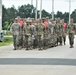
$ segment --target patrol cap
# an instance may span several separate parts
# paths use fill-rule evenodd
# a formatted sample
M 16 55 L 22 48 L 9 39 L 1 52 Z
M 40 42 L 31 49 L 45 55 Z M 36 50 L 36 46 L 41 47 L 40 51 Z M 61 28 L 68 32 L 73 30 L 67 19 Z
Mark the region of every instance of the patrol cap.
M 15 20 L 18 20 L 18 18 L 15 18 Z
M 60 20 L 60 23 L 62 23 L 62 20 Z
M 73 19 L 70 20 L 73 21 Z
M 26 22 L 30 22 L 31 21 L 27 19 Z
M 60 18 L 59 18 L 56 20 L 60 20 Z
M 43 17 L 42 20 L 45 20 L 47 18 Z
M 38 19 L 34 22 L 39 22 L 40 19 Z
M 49 19 L 49 17 L 46 17 L 46 19 Z

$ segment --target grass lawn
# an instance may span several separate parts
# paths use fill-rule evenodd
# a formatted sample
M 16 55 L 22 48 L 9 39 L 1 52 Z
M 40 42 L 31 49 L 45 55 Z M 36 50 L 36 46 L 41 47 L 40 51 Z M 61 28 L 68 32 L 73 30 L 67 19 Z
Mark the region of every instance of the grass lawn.
M 5 46 L 13 43 L 13 41 L 12 37 L 4 37 L 4 41 L 2 42 L 0 42 L 0 46 Z

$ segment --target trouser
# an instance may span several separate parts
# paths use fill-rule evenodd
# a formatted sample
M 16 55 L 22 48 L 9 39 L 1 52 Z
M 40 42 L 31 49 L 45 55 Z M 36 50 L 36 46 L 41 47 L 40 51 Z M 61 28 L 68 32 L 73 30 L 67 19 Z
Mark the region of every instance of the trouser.
M 63 41 L 65 45 L 66 40 L 66 36 L 63 36 Z
M 18 48 L 19 46 L 19 35 L 13 35 L 13 43 L 15 50 L 17 46 Z
M 73 46 L 74 42 L 74 35 L 73 34 L 69 34 L 69 42 L 70 46 Z
M 23 47 L 26 47 L 25 41 L 26 42 L 25 36 L 23 36 Z
M 58 46 L 59 38 L 59 37 L 57 37 L 57 44 Z
M 40 50 L 43 46 L 43 41 L 41 39 L 41 35 L 38 35 L 38 46 Z
M 22 48 L 23 44 L 23 35 L 20 35 L 19 38 L 20 38 L 19 41 L 19 46 L 21 46 Z
M 33 47 L 36 48 L 37 48 L 38 44 L 38 39 L 36 37 L 34 40 L 34 43 Z
M 44 49 L 48 48 L 48 39 L 43 39 L 43 47 Z
M 26 42 L 25 41 L 26 49 L 27 49 L 31 47 L 32 46 L 30 36 L 27 36 L 26 34 L 25 38 Z M 29 41 L 29 39 L 30 39 L 30 40 Z
M 59 36 L 59 43 L 62 44 L 62 36 Z

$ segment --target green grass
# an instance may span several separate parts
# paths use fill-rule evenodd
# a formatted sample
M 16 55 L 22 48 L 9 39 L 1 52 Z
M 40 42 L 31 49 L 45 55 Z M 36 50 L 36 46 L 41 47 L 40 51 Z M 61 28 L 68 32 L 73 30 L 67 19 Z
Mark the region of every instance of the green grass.
M 0 42 L 0 46 L 5 46 L 13 43 L 13 41 L 12 37 L 4 37 L 4 41 L 2 42 Z

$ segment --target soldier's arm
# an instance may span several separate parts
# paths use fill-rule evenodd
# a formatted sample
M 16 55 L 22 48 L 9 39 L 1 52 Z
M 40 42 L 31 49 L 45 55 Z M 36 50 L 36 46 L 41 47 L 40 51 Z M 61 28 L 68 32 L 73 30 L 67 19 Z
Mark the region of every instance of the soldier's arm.
M 14 30 L 13 29 L 13 23 L 10 28 L 10 32 L 12 35 Z

